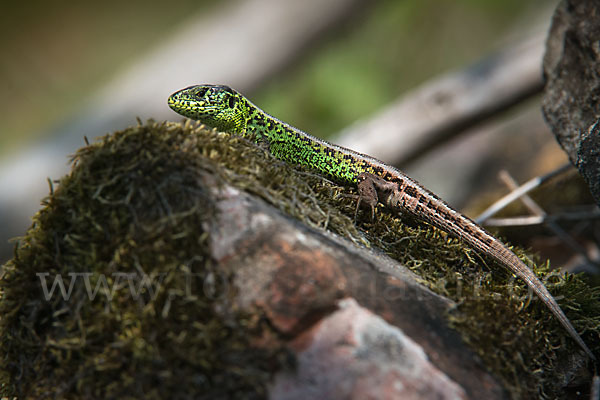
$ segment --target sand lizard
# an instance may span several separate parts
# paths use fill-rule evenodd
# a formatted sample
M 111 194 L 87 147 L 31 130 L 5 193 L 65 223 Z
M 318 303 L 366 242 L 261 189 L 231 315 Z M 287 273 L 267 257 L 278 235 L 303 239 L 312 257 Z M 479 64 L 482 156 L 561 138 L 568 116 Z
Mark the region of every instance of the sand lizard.
M 341 183 L 358 186 L 359 202 L 371 207 L 372 214 L 378 202 L 394 210 L 413 216 L 457 237 L 474 249 L 494 259 L 524 281 L 546 305 L 572 337 L 591 359 L 596 360 L 594 355 L 577 332 L 556 301 L 536 275 L 505 245 L 467 217 L 455 210 L 433 193 L 397 169 L 369 156 L 330 143 L 312 136 L 267 114 L 238 92 L 225 85 L 196 85 L 178 91 L 169 97 L 168 104 L 176 112 L 191 119 L 198 120 L 221 131 L 234 133 L 253 138 L 257 142 L 265 143 L 274 156 L 286 162 L 305 165 L 326 175 Z

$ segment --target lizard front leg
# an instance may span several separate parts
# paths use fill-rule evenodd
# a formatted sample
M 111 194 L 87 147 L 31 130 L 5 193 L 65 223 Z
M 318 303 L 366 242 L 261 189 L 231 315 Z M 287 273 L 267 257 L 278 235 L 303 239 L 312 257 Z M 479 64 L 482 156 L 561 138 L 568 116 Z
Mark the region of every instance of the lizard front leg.
M 371 217 L 373 220 L 375 208 L 378 202 L 380 202 L 386 206 L 397 211 L 400 209 L 401 194 L 397 183 L 388 181 L 376 175 L 369 173 L 361 173 L 357 178 L 357 187 L 359 195 L 356 212 L 356 214 L 361 203 L 365 204 L 371 208 Z
M 374 218 L 375 208 L 379 200 L 373 179 L 374 175 L 366 173 L 361 173 L 357 178 L 357 183 L 358 197 L 356 209 L 355 214 L 355 219 L 356 221 L 359 208 L 361 203 L 366 205 L 370 208 L 371 212 L 371 220 L 375 219 Z

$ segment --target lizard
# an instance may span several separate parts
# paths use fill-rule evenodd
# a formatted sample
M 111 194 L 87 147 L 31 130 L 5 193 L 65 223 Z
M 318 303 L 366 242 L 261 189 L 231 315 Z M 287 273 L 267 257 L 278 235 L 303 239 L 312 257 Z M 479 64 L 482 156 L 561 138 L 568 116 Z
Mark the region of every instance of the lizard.
M 466 216 L 457 211 L 436 195 L 403 172 L 372 157 L 322 140 L 300 130 L 264 112 L 243 95 L 226 85 L 201 84 L 188 87 L 173 93 L 168 99 L 169 107 L 179 114 L 221 131 L 240 135 L 266 145 L 272 155 L 285 162 L 304 165 L 345 185 L 353 185 L 357 187 L 359 197 L 357 207 L 362 203 L 370 207 L 373 218 L 375 206 L 380 203 L 391 209 L 425 222 L 456 237 L 475 250 L 488 256 L 523 280 L 554 315 L 574 340 L 593 361 L 597 359 L 576 330 L 557 302 L 533 271 L 513 252 L 502 242 Z

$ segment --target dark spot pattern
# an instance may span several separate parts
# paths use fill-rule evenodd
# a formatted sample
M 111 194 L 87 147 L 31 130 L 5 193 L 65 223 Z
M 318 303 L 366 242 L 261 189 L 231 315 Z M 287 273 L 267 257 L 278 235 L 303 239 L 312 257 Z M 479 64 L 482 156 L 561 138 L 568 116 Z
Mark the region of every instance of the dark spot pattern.
M 417 189 L 415 187 L 409 186 L 404 189 L 404 193 L 409 196 L 415 198 L 413 197 L 417 197 L 418 193 Z

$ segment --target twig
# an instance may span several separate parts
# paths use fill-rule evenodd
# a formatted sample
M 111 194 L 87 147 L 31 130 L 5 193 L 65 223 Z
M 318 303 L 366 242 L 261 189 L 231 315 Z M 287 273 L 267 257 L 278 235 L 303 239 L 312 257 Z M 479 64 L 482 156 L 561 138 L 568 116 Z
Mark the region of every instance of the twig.
M 478 224 L 484 224 L 490 217 L 498 212 L 514 201 L 538 186 L 556 176 L 571 168 L 571 164 L 567 163 L 553 171 L 541 176 L 533 178 L 520 186 L 519 187 L 497 201 L 480 214 L 475 220 Z
M 525 226 L 529 226 L 540 225 L 545 223 L 545 218 L 541 216 L 521 216 L 517 217 L 493 218 L 487 219 L 485 225 L 488 227 L 502 227 Z
M 594 375 L 592 383 L 590 393 L 590 400 L 600 400 L 600 378 L 598 375 Z
M 500 218 L 491 218 L 487 219 L 485 225 L 488 226 L 498 227 L 513 226 L 529 226 L 552 223 L 560 221 L 580 221 L 588 219 L 596 219 L 600 218 L 600 210 L 593 210 L 595 211 L 567 213 L 543 216 L 524 216 Z
M 542 207 L 537 204 L 528 194 L 524 194 L 524 195 L 520 197 L 520 201 L 527 207 L 532 214 L 539 216 L 546 216 L 547 214 Z M 500 180 L 506 185 L 509 190 L 513 191 L 518 189 L 519 185 L 517 181 L 505 170 L 501 170 L 499 174 Z
M 583 256 L 588 263 L 594 264 L 585 248 L 582 246 L 570 235 L 552 219 L 547 219 L 548 215 L 527 193 L 520 197 L 521 202 L 534 214 L 541 218 L 544 222 L 545 226 L 550 230 L 575 252 Z M 502 171 L 500 174 L 500 179 L 506 184 L 509 189 L 514 190 L 518 189 L 518 183 L 511 177 L 507 171 Z

